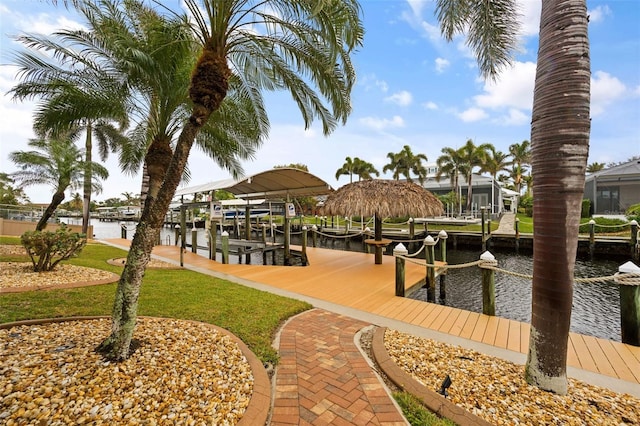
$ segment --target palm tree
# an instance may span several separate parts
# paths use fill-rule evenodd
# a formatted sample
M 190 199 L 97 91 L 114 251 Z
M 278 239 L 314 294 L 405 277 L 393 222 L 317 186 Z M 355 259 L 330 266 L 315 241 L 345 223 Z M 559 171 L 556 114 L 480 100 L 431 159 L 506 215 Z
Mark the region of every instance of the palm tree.
M 377 178 L 380 173 L 374 166 L 372 163 L 362 160 L 357 157 L 354 159 L 353 174 L 358 175 L 358 179 L 359 181 L 363 179 L 367 180 L 372 179 L 374 174 Z
M 588 35 L 588 21 L 586 0 L 542 0 L 539 47 L 532 116 L 531 147 L 531 162 L 535 184 L 533 188 L 535 227 L 532 296 L 532 314 L 529 350 L 525 369 L 527 381 L 543 389 L 563 394 L 567 392 L 566 362 L 573 289 L 573 277 L 580 215 L 586 168 L 590 127 L 590 69 Z M 467 0 L 438 0 L 437 12 L 443 33 L 450 41 L 459 31 L 468 30 L 467 39 L 478 59 L 479 67 L 484 76 L 494 76 L 501 65 L 508 63 L 515 46 L 517 15 L 515 0 L 497 0 L 490 2 L 479 2 L 470 8 Z
M 511 172 L 511 176 L 514 182 L 516 189 L 516 191 L 520 193 L 522 187 L 523 175 L 528 169 L 528 167 L 531 163 L 531 143 L 527 140 L 523 140 L 523 143 L 515 143 L 509 146 L 509 152 L 512 158 L 512 163 L 513 167 Z
M 427 174 L 427 169 L 423 166 L 422 161 L 428 161 L 426 154 L 415 154 L 414 155 L 409 145 L 405 145 L 401 151 L 397 153 L 390 152 L 386 155 L 390 162 L 383 167 L 383 172 L 392 171 L 392 178 L 399 181 L 401 175 L 404 176 L 407 181 L 412 182 L 411 174 L 413 173 L 421 184 L 423 184 Z
M 445 147 L 441 149 L 442 154 L 436 161 L 437 166 L 436 181 L 440 182 L 441 177 L 445 176 L 449 177 L 456 201 L 456 206 L 453 207 L 461 210 L 461 197 L 459 179 L 460 174 L 466 174 L 466 170 L 459 152 L 455 148 Z
M 494 213 L 493 208 L 495 204 L 493 201 L 494 196 L 493 193 L 494 188 L 500 172 L 508 171 L 508 166 L 512 164 L 509 160 L 509 155 L 497 150 L 493 145 L 490 145 L 488 154 L 484 162 L 480 169 L 481 172 L 489 173 L 492 177 L 492 213 Z
M 488 154 L 483 164 L 480 168 L 480 171 L 488 173 L 492 176 L 494 180 L 497 180 L 497 177 L 500 172 L 508 172 L 511 162 L 509 159 L 510 155 L 497 150 L 493 145 L 490 145 Z
M 321 121 L 324 133 L 328 134 L 341 122 L 345 122 L 350 112 L 350 91 L 356 79 L 349 55 L 361 43 L 363 35 L 359 6 L 355 0 L 323 2 L 305 2 L 282 0 L 205 0 L 201 2 L 185 0 L 193 19 L 184 18 L 184 22 L 195 22 L 193 29 L 203 48 L 192 71 L 188 94 L 192 105 L 174 149 L 170 150 L 164 141 L 153 140 L 145 157 L 151 179 L 161 182 L 158 191 L 149 191 L 118 287 L 112 317 L 112 332 L 97 348 L 108 358 L 115 360 L 128 359 L 137 313 L 137 303 L 142 277 L 169 204 L 182 177 L 192 145 L 213 114 L 220 109 L 232 86 L 236 85 L 237 96 L 258 109 L 262 106 L 261 92 L 265 90 L 288 90 L 299 107 L 307 129 L 316 117 Z
M 586 171 L 588 173 L 595 173 L 604 169 L 605 167 L 605 163 L 593 162 L 595 163 L 588 164 Z
M 346 157 L 345 159 L 345 163 L 338 169 L 337 170 L 335 175 L 336 179 L 337 181 L 341 175 L 348 175 L 350 180 L 348 181 L 351 183 L 353 182 L 354 166 L 354 160 L 350 157 Z
M 573 293 L 574 270 L 589 144 L 590 126 L 590 61 L 588 33 L 588 20 L 586 0 L 543 0 L 540 28 L 540 37 L 532 116 L 532 144 L 533 210 L 537 235 L 543 236 L 534 239 L 534 254 L 531 333 L 526 369 L 527 381 L 541 388 L 563 394 L 567 393 L 566 361 Z
M 466 143 L 462 147 L 457 150 L 459 158 L 462 164 L 460 171 L 465 173 L 467 184 L 467 202 L 466 209 L 468 212 L 472 210 L 472 177 L 475 169 L 480 168 L 487 162 L 488 152 L 494 147 L 490 144 L 483 144 L 476 146 L 471 139 L 468 139 Z
M 17 151 L 10 153 L 10 158 L 20 170 L 11 175 L 19 183 L 21 187 L 37 185 L 50 185 L 54 190 L 52 200 L 45 210 L 41 218 L 36 226 L 36 230 L 40 231 L 44 229 L 55 211 L 65 198 L 65 190 L 70 187 L 77 188 L 81 186 L 84 172 L 84 166 L 81 152 L 70 138 L 48 139 L 31 139 L 28 145 L 34 149 L 30 151 Z M 96 192 L 100 192 L 102 188 L 97 178 L 104 179 L 108 178 L 108 171 L 102 165 L 95 163 L 91 166 L 93 170 L 92 189 Z
M 14 99 L 23 100 L 38 97 L 42 100 L 37 107 L 34 118 L 34 127 L 41 133 L 46 132 L 51 134 L 54 138 L 72 131 L 76 133 L 85 132 L 85 166 L 83 188 L 83 213 L 82 232 L 86 233 L 88 228 L 92 183 L 92 154 L 95 137 L 101 161 L 105 162 L 109 153 L 116 151 L 124 139 L 122 132 L 127 125 L 127 110 L 122 99 L 127 90 L 125 85 L 84 50 L 79 46 L 87 46 L 87 40 L 80 36 L 84 33 L 71 30 L 62 30 L 49 36 L 24 35 L 17 38 L 27 49 L 16 53 L 16 64 L 22 81 L 11 89 Z M 44 56 L 41 52 L 53 52 Z

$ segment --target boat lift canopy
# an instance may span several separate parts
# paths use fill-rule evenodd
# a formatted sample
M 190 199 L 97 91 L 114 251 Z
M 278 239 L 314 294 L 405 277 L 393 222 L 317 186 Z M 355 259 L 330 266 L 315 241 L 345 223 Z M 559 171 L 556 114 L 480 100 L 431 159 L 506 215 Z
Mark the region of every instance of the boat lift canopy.
M 175 196 L 189 195 L 200 193 L 207 193 L 217 190 L 224 190 L 233 194 L 238 198 L 247 199 L 261 199 L 270 200 L 287 198 L 287 196 L 309 196 L 326 195 L 333 191 L 330 185 L 318 177 L 308 172 L 293 168 L 275 168 L 250 176 L 237 179 L 226 179 L 176 190 Z

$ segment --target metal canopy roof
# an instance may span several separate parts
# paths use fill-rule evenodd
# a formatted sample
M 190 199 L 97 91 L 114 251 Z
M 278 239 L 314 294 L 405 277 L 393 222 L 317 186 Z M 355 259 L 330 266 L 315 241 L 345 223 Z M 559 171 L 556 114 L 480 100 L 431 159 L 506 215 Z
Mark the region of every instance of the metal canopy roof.
M 225 190 L 232 193 L 238 198 L 253 199 L 260 198 L 265 199 L 284 198 L 288 195 L 295 196 L 309 196 L 324 195 L 333 191 L 330 185 L 313 174 L 294 168 L 275 168 L 254 175 L 237 179 L 227 179 L 176 190 L 175 196 L 207 192 L 218 190 Z

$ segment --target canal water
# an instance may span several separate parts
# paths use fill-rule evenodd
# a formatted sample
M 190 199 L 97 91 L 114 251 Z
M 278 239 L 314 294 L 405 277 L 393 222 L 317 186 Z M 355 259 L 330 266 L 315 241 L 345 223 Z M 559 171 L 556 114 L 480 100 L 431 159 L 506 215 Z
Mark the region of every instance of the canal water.
M 621 341 L 619 291 L 617 285 L 610 282 L 604 283 L 575 283 L 571 328 L 573 332 L 616 341 Z M 497 272 L 495 277 L 496 287 L 496 315 L 506 318 L 529 323 L 531 318 L 531 280 Z M 480 313 L 482 312 L 482 297 L 481 270 L 477 267 L 449 270 L 446 280 L 446 298 L 436 303 Z M 598 260 L 577 259 L 576 264 L 576 277 L 595 277 L 610 276 L 616 273 L 622 261 L 597 259 Z M 499 268 L 524 274 L 531 275 L 533 270 L 533 262 L 531 255 L 519 254 L 507 250 L 493 251 Z M 94 239 L 121 238 L 121 225 L 116 222 L 101 222 L 94 219 L 91 223 L 94 227 Z M 448 247 L 447 253 L 448 263 L 457 264 L 472 262 L 479 259 L 480 251 Z M 318 239 L 318 246 L 339 250 L 346 250 L 344 240 L 338 239 L 334 241 Z M 163 228 L 161 235 L 162 244 L 175 244 L 174 231 L 168 228 Z M 418 300 L 427 300 L 427 290 L 423 288 L 408 296 Z M 132 238 L 135 231 L 135 222 L 125 222 L 128 240 Z M 205 229 L 198 229 L 198 245 L 206 245 Z M 353 240 L 348 250 L 362 251 L 362 243 Z M 252 263 L 258 264 L 262 262 L 261 254 L 253 254 Z M 299 234 L 292 233 L 292 244 L 300 244 Z M 79 219 L 67 219 L 68 223 L 79 223 Z M 199 254 L 207 257 L 207 252 L 199 249 Z M 230 262 L 238 262 L 237 257 L 231 256 Z M 187 235 L 187 242 L 191 242 L 190 229 Z M 278 241 L 282 241 L 282 234 L 277 234 Z

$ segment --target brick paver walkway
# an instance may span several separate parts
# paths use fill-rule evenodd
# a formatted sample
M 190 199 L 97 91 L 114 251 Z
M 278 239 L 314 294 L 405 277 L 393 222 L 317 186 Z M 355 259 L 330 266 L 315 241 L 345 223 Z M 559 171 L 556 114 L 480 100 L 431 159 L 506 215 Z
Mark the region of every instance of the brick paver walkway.
M 313 309 L 297 316 L 287 323 L 281 333 L 279 350 L 281 358 L 277 368 L 275 380 L 275 397 L 271 425 L 407 425 L 377 376 L 354 343 L 354 335 L 368 323 L 319 309 Z

